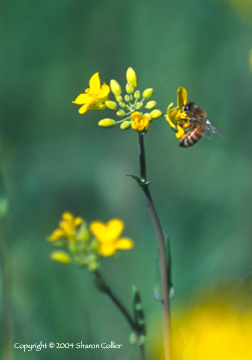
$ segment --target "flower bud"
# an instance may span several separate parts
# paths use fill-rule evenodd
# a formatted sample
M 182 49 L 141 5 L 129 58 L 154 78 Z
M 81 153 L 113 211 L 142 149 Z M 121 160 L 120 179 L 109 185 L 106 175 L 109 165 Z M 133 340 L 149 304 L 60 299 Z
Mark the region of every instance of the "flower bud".
M 156 101 L 151 101 L 147 102 L 147 103 L 145 107 L 148 109 L 150 109 L 156 106 L 157 102 L 156 104 Z M 107 103 L 106 101 L 105 104 Z
M 115 98 L 118 103 L 122 101 L 123 99 L 124 98 L 120 95 L 115 95 Z
M 62 251 L 55 251 L 50 254 L 50 258 L 55 261 L 62 263 L 67 264 L 71 262 L 71 260 L 70 256 L 66 253 Z
M 122 101 L 120 101 L 119 104 L 120 107 L 125 108 L 126 106 L 126 104 Z
M 130 102 L 131 99 L 129 95 L 125 95 L 124 99 L 125 99 L 126 102 Z
M 99 126 L 104 127 L 111 127 L 116 125 L 116 121 L 112 119 L 106 118 L 107 119 L 100 120 L 98 124 Z
M 117 111 L 116 114 L 117 116 L 121 117 L 125 117 L 126 114 L 124 110 L 121 109 Z
M 134 97 L 134 98 L 138 100 L 141 96 L 140 92 L 138 89 L 136 92 L 135 90 Z
M 162 116 L 163 115 L 161 111 L 157 109 L 156 109 L 154 110 L 150 113 L 150 114 L 153 119 L 156 119 Z
M 130 82 L 129 81 L 126 85 L 126 92 L 129 94 L 133 94 L 134 92 L 134 87 L 132 83 Z
M 99 268 L 99 264 L 98 261 L 93 261 L 95 262 L 90 262 L 88 266 L 88 269 L 91 271 L 95 271 Z
M 136 109 L 139 109 L 143 107 L 143 102 L 138 102 L 136 105 Z
M 145 340 L 146 337 L 143 335 L 139 334 L 135 332 L 132 332 L 129 338 L 129 341 L 131 345 L 135 345 L 140 346 L 144 344 Z
M 90 234 L 87 228 L 86 222 L 85 224 L 84 222 L 76 233 L 76 237 L 77 241 L 81 242 L 85 242 L 86 243 L 90 241 Z
M 150 121 L 152 118 L 150 114 L 151 113 L 145 113 L 143 114 L 149 118 Z
M 127 81 L 132 83 L 134 87 L 137 87 L 137 79 L 135 71 L 130 67 L 127 69 L 126 76 Z
M 153 95 L 154 91 L 152 88 L 147 88 L 149 89 L 145 89 L 143 93 L 143 97 L 146 99 L 150 99 Z
M 127 121 L 122 122 L 120 126 L 121 129 L 124 130 L 129 128 L 131 124 L 131 122 L 126 120 Z
M 112 79 L 110 82 L 110 86 L 111 90 L 112 91 L 114 95 L 120 95 L 122 91 L 121 88 L 120 84 L 117 81 Z
M 116 102 L 114 101 L 107 100 L 106 102 L 105 100 L 105 104 L 107 107 L 108 108 L 112 110 L 116 111 L 118 110 L 118 106 Z

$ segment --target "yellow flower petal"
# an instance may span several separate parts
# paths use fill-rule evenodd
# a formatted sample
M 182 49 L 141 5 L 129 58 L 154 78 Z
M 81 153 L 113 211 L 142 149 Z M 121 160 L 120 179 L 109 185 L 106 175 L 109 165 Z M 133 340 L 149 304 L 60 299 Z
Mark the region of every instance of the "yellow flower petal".
M 170 126 L 174 128 L 176 128 L 175 123 L 176 125 L 176 118 L 177 112 L 177 108 L 175 108 L 171 110 L 170 109 L 173 105 L 173 103 L 172 103 L 168 106 L 167 111 L 167 115 L 166 119 Z
M 108 86 L 109 85 L 103 84 L 101 88 L 97 97 L 99 99 L 103 99 L 107 98 L 110 92 L 110 87 Z
M 140 120 L 142 116 L 139 112 L 135 112 L 131 114 L 132 121 L 133 120 Z
M 60 226 L 64 233 L 67 237 L 72 235 L 74 232 L 74 226 L 73 222 L 63 221 L 61 221 L 60 224 Z
M 97 239 L 101 242 L 111 242 L 116 240 L 120 235 L 123 230 L 124 226 L 124 223 L 119 219 L 112 219 L 106 224 L 103 223 L 99 221 L 95 221 L 90 224 L 90 230 Z
M 116 248 L 114 243 L 101 243 L 99 248 L 99 252 L 101 255 L 105 257 L 114 255 L 115 251 L 116 253 Z
M 103 256 L 113 256 L 117 249 L 118 250 L 126 250 L 131 249 L 134 245 L 134 244 L 131 239 L 126 238 L 122 238 L 117 241 L 113 242 L 103 243 L 100 244 L 99 253 Z
M 92 106 L 95 102 L 95 99 L 94 98 L 90 98 L 89 102 L 88 102 L 79 109 L 79 113 L 82 114 L 83 114 L 88 110 L 90 110 Z
M 187 92 L 185 88 L 181 87 L 177 90 L 177 104 L 178 108 L 181 108 L 181 106 L 185 105 L 187 101 Z
M 147 130 L 149 126 L 150 120 L 148 116 L 146 115 L 142 115 L 138 112 L 133 112 L 135 113 L 131 114 L 132 121 L 131 124 L 132 129 L 137 130 L 135 131 L 140 131 Z
M 48 239 L 48 241 L 55 241 L 59 240 L 63 235 L 64 237 L 64 231 L 61 229 L 56 229 L 50 236 Z
M 118 240 L 115 245 L 116 249 L 120 249 L 125 250 L 130 249 L 134 247 L 134 244 L 132 240 L 128 238 L 122 238 Z
M 83 223 L 83 219 L 80 217 L 78 217 L 74 219 L 74 227 L 76 227 L 82 224 Z
M 79 110 L 79 114 L 83 114 L 88 110 L 104 109 L 106 107 L 105 102 L 108 98 L 109 93 L 110 89 L 108 85 L 104 84 L 101 87 L 100 81 L 99 74 L 98 72 L 92 76 L 89 82 L 90 88 L 86 89 L 84 93 L 80 94 L 73 103 L 79 105 L 83 105 Z
M 79 217 L 75 218 L 74 217 L 70 212 L 66 212 L 62 214 L 62 219 L 59 224 L 59 228 L 54 231 L 51 235 L 48 240 L 51 241 L 55 241 L 60 239 L 61 238 L 65 238 L 69 239 L 73 236 L 75 232 L 77 227 L 83 223 L 83 219 Z
M 95 93 L 99 93 L 101 85 L 100 84 L 99 72 L 96 73 L 91 77 L 89 82 L 90 90 Z
M 178 125 L 178 131 L 176 133 L 176 137 L 179 139 L 181 139 L 185 134 L 184 130 L 182 126 Z
M 90 100 L 90 96 L 87 94 L 83 94 L 85 93 L 81 94 L 75 99 L 76 100 L 71 102 L 74 103 L 78 105 L 80 105 L 84 104 Z
M 74 220 L 74 216 L 69 212 L 66 212 L 62 214 L 62 219 L 68 221 L 73 221 Z

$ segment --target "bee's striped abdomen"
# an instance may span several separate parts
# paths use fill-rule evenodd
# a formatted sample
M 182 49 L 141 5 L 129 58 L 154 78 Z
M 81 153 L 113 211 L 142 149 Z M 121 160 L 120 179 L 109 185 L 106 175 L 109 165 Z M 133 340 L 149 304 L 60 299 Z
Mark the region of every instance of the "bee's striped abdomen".
M 198 142 L 202 137 L 204 134 L 202 127 L 198 124 L 196 124 L 194 128 L 182 137 L 179 144 L 180 147 L 187 147 L 192 146 Z

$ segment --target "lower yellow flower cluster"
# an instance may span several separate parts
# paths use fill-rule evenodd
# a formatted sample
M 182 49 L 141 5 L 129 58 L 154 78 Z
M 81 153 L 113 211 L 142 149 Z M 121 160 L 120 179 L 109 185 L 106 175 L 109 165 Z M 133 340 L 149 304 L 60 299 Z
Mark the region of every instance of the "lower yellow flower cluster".
M 74 218 L 73 214 L 66 212 L 62 214 L 62 219 L 59 224 L 59 228 L 53 231 L 48 240 L 58 247 L 63 247 L 66 251 L 53 251 L 51 254 L 51 259 L 65 264 L 70 263 L 75 263 L 81 266 L 88 267 L 89 270 L 93 271 L 97 270 L 100 264 L 101 257 L 113 256 L 117 250 L 124 250 L 131 249 L 134 245 L 133 241 L 127 237 L 119 238 L 124 228 L 124 223 L 119 219 L 112 219 L 106 224 L 99 221 L 92 222 L 89 227 L 83 219 L 79 217 Z

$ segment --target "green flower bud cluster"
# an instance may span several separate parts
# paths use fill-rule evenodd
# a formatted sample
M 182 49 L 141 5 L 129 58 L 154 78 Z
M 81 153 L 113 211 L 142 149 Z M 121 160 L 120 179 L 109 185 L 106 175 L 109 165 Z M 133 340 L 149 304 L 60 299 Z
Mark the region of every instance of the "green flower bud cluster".
M 65 250 L 56 250 L 52 252 L 50 256 L 52 260 L 65 264 L 76 264 L 82 267 L 87 267 L 91 271 L 96 271 L 100 265 L 100 261 L 101 257 L 99 253 L 99 245 L 97 240 L 91 235 L 85 222 L 84 222 L 79 226 L 77 226 L 75 231 L 70 235 L 62 233 L 61 235 L 62 230 L 58 229 L 53 233 L 56 234 L 47 239 L 55 246 Z
M 111 118 L 106 118 L 99 121 L 98 125 L 102 127 L 112 127 L 120 123 L 120 128 L 123 130 L 127 129 L 131 126 L 132 120 L 131 116 L 134 112 L 138 112 L 142 115 L 148 116 L 149 120 L 157 119 L 163 115 L 161 111 L 157 109 L 152 110 L 150 113 L 142 111 L 145 109 L 150 110 L 156 107 L 157 104 L 155 100 L 147 101 L 153 96 L 154 90 L 150 88 L 145 89 L 142 94 L 137 88 L 137 77 L 135 72 L 130 66 L 126 73 L 126 78 L 127 82 L 125 87 L 126 93 L 124 96 L 122 93 L 122 88 L 116 80 L 112 79 L 110 82 L 110 88 L 114 96 L 115 101 L 109 100 L 105 101 L 106 107 L 115 112 L 117 116 L 122 119 L 117 121 Z

